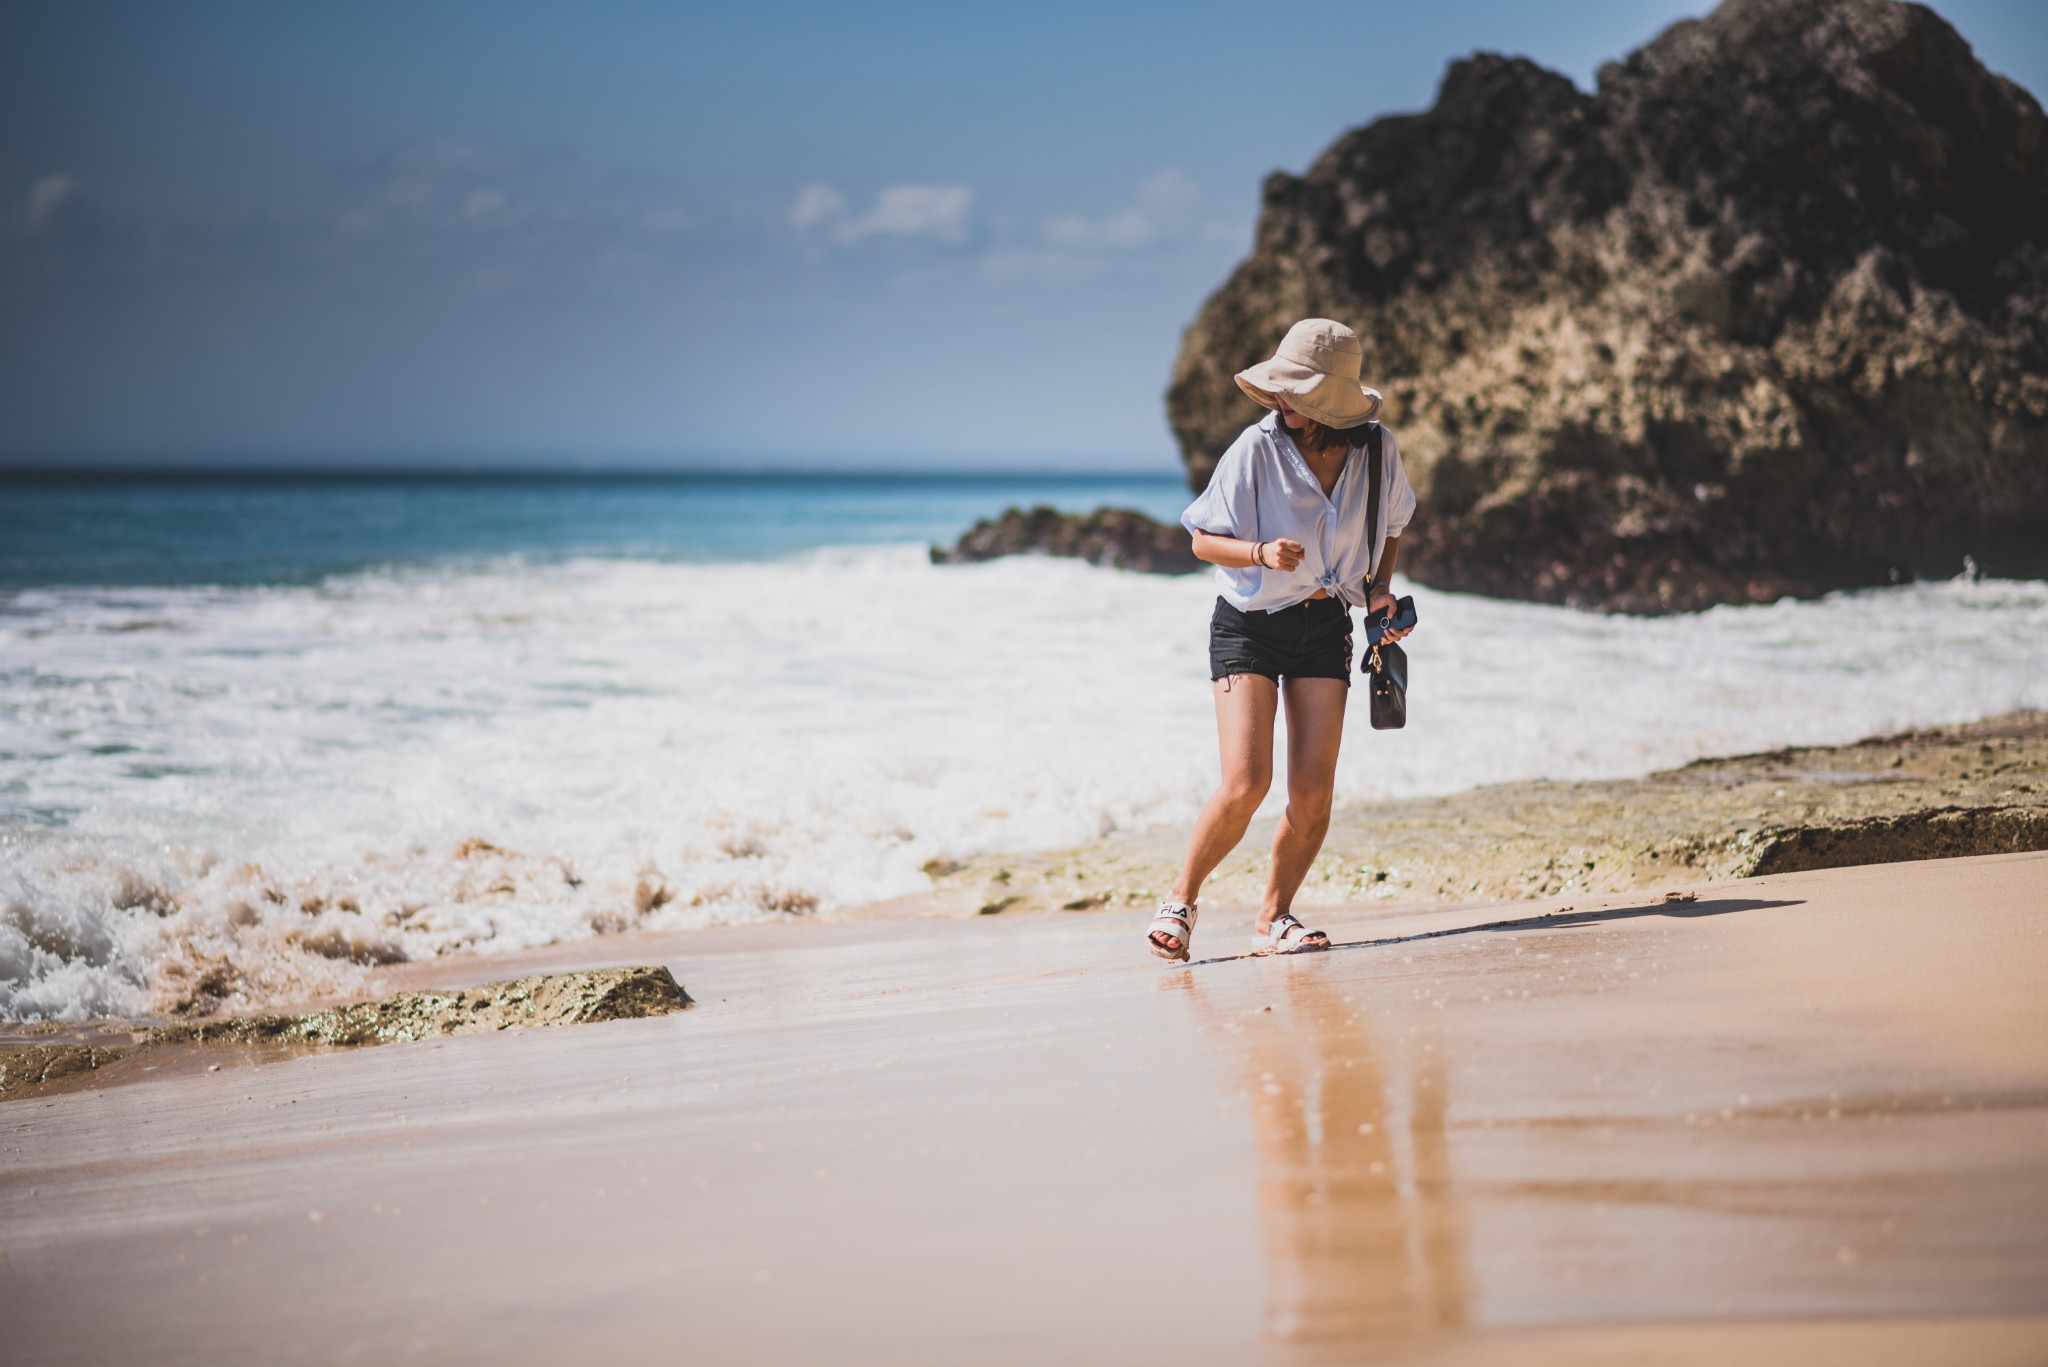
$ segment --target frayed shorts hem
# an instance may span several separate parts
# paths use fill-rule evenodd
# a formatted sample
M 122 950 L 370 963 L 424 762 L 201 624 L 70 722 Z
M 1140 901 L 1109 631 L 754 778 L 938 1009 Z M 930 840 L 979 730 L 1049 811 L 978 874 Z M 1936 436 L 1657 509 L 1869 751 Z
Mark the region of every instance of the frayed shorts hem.
M 1351 683 L 1352 624 L 1348 608 L 1337 598 L 1313 599 L 1279 611 L 1244 613 L 1219 596 L 1212 616 L 1210 639 L 1211 681 L 1239 674 L 1256 674 L 1276 681 L 1325 677 Z

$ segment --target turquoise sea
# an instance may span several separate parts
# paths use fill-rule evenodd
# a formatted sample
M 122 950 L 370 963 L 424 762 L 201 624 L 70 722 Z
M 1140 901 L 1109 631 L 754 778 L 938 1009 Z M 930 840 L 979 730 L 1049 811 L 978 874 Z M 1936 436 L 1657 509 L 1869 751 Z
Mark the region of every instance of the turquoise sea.
M 294 583 L 369 568 L 515 556 L 541 562 L 584 556 L 692 561 L 765 559 L 828 545 L 953 541 L 976 520 L 1012 505 L 1050 504 L 1068 512 L 1120 505 L 1172 522 L 1190 498 L 1178 475 L 1087 477 L 920 474 L 442 474 L 230 472 L 75 475 L 0 472 L 0 589 L 34 586 Z

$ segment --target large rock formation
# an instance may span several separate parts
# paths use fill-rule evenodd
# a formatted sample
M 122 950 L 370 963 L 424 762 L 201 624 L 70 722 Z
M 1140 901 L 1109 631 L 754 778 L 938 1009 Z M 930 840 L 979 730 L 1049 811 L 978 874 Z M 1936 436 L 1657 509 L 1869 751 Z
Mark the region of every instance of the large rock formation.
M 1295 318 L 1330 315 L 1361 330 L 1367 379 L 1384 390 L 1423 505 L 1402 561 L 1423 582 L 1493 594 L 1646 612 L 1959 572 L 1967 555 L 1994 574 L 2048 574 L 2048 119 L 2027 92 L 1980 66 L 1963 40 L 1931 10 L 1888 0 L 1729 0 L 1704 20 L 1682 22 L 1600 75 L 1594 96 L 1526 60 L 1480 54 L 1452 65 L 1430 112 L 1384 119 L 1341 136 L 1303 176 L 1269 176 L 1254 250 L 1187 329 L 1167 402 L 1196 489 L 1235 434 L 1257 415 L 1230 375 L 1266 355 Z

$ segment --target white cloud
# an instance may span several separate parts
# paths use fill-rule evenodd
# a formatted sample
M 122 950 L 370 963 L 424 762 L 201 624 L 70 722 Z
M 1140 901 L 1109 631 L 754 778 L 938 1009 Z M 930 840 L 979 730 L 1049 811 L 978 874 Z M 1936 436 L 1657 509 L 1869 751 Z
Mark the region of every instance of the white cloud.
M 429 138 L 401 145 L 366 164 L 348 167 L 345 182 L 354 192 L 357 201 L 339 216 L 346 231 L 378 233 L 422 226 L 471 229 L 509 229 L 549 215 L 562 203 L 559 196 L 521 192 L 520 186 L 535 191 L 534 173 L 551 165 L 565 164 L 566 154 L 497 149 L 440 138 Z
M 821 183 L 810 183 L 802 188 L 788 218 L 791 226 L 801 232 L 823 222 L 839 218 L 845 212 L 845 199 L 835 188 Z
M 944 241 L 957 241 L 965 236 L 966 222 L 972 202 L 972 190 L 961 186 L 927 186 L 905 185 L 884 188 L 872 210 L 862 218 L 841 228 L 839 236 L 848 241 L 867 236 L 930 237 Z
M 848 244 L 868 237 L 923 238 L 955 243 L 965 239 L 973 198 L 973 190 L 963 186 L 898 185 L 881 190 L 873 206 L 863 215 L 849 218 L 846 197 L 829 184 L 811 183 L 803 186 L 789 215 L 789 224 L 800 232 L 829 228 L 831 239 Z
M 1085 252 L 1110 252 L 1134 250 L 1185 237 L 1195 225 L 1204 195 L 1199 185 L 1177 170 L 1169 167 L 1138 185 L 1132 206 L 1099 219 L 1069 214 L 1048 219 L 1040 226 L 1043 237 L 1057 248 Z
M 1063 214 L 1043 218 L 1018 237 L 998 231 L 996 245 L 977 262 L 981 275 L 994 283 L 1074 284 L 1108 273 L 1144 273 L 1167 267 L 1169 261 L 1185 265 L 1192 253 L 1207 257 L 1220 247 L 1243 244 L 1248 225 L 1221 210 L 1211 195 L 1178 169 L 1167 168 L 1135 185 L 1128 204 L 1101 215 Z
M 83 184 L 73 175 L 61 173 L 46 177 L 35 184 L 30 190 L 27 203 L 28 222 L 32 230 L 40 231 L 50 226 L 65 204 L 77 199 L 83 192 Z
M 1199 185 L 1175 168 L 1168 168 L 1145 181 L 1138 187 L 1136 198 L 1139 210 L 1154 222 L 1169 231 L 1183 231 L 1192 225 L 1205 194 Z
M 1045 221 L 1041 229 L 1047 240 L 1060 247 L 1088 251 L 1132 249 L 1152 245 L 1161 235 L 1159 227 L 1139 210 L 1129 209 L 1102 219 L 1092 219 L 1077 215 L 1058 216 Z

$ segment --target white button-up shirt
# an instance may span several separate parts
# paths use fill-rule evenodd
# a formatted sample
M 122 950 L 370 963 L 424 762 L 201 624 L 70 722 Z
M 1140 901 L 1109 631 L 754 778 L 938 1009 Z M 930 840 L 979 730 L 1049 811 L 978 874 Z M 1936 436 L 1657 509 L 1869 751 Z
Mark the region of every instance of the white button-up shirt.
M 1383 429 L 1382 491 L 1378 535 L 1368 541 L 1365 525 L 1369 507 L 1368 454 L 1363 445 L 1351 449 L 1332 491 L 1327 496 L 1275 411 L 1242 432 L 1222 457 L 1206 490 L 1188 507 L 1181 520 L 1186 529 L 1252 541 L 1297 540 L 1304 548 L 1303 560 L 1294 571 L 1216 566 L 1215 575 L 1223 598 L 1241 611 L 1279 610 L 1312 598 L 1319 588 L 1353 606 L 1366 606 L 1365 586 L 1388 539 L 1403 532 L 1417 505 L 1392 431 Z

